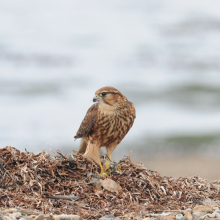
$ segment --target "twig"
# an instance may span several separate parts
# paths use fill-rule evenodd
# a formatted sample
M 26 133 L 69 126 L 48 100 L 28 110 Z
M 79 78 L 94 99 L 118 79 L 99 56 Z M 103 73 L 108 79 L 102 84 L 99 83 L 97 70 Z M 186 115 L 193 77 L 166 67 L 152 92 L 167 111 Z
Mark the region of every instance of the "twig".
M 74 195 L 60 195 L 50 196 L 44 195 L 45 198 L 56 199 L 60 199 L 74 201 L 79 200 L 77 199 L 79 198 Z
M 67 195 L 69 196 L 65 195 L 61 195 L 51 196 L 45 196 L 47 195 L 43 196 L 46 198 L 53 199 L 59 199 L 68 200 L 73 202 L 78 206 L 85 209 L 89 209 L 89 205 L 75 201 L 78 200 L 78 199 L 79 198 L 74 195 Z
M 14 179 L 10 172 L 4 167 L 2 162 L 0 157 L 0 163 L 1 169 L 5 171 L 11 178 L 11 180 L 14 180 L 15 182 L 15 183 L 10 186 L 10 187 L 14 186 L 14 185 L 18 187 L 17 183 L 16 182 L 16 180 L 15 180 Z M 5 185 L 2 187 L 5 188 L 10 185 L 9 184 L 9 183 Z

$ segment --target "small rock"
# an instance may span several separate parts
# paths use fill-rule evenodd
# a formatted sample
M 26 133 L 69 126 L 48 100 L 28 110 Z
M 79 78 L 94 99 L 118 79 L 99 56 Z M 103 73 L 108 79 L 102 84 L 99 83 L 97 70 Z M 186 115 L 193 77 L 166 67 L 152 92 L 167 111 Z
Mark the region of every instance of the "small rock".
M 203 205 L 208 206 L 218 206 L 218 205 L 215 201 L 210 199 L 211 198 L 209 198 L 205 199 L 202 203 Z
M 191 214 L 192 214 L 192 210 L 193 209 L 189 208 L 183 211 L 184 213 L 189 212 Z
M 164 220 L 170 220 L 175 219 L 175 216 L 170 215 L 168 216 L 161 216 L 161 218 L 159 219 Z
M 37 216 L 41 214 L 44 214 L 36 211 L 35 211 L 27 209 L 19 209 L 16 211 L 18 211 L 22 214 L 33 215 L 37 215 Z
M 18 210 L 16 208 L 12 208 L 10 209 L 5 209 L 1 211 L 3 215 L 4 214 L 8 213 L 12 213 Z
M 5 220 L 15 220 L 21 216 L 21 213 L 17 212 L 13 212 L 15 213 L 7 214 L 5 216 L 4 215 L 2 219 Z
M 215 209 L 212 207 L 210 207 L 202 205 L 198 205 L 193 208 L 193 212 L 201 212 L 212 213 Z
M 2 220 L 15 220 L 11 218 L 12 217 L 7 216 L 3 216 Z M 16 220 L 16 218 L 14 219 Z
M 13 212 L 15 213 L 10 214 L 16 217 L 17 218 L 22 216 L 23 215 L 19 212 Z
M 218 213 L 216 213 L 216 218 L 219 219 L 220 219 L 220 214 Z
M 206 214 L 205 212 L 201 212 L 197 211 L 193 213 L 193 217 L 200 217 Z
M 208 219 L 213 218 L 215 218 L 219 216 L 219 209 L 216 209 L 213 213 L 209 213 L 205 215 L 200 217 L 200 219 L 205 219 L 210 218 Z
M 176 217 L 177 220 L 182 220 L 184 216 L 181 214 L 177 214 Z
M 23 218 L 19 218 L 19 220 L 32 220 L 32 218 L 27 218 L 21 217 Z
M 82 218 L 80 216 L 76 215 L 67 215 L 63 214 L 58 216 L 60 217 L 57 219 L 62 220 L 82 220 Z
M 187 211 L 185 214 L 185 216 L 188 220 L 192 220 L 193 217 L 192 217 L 191 213 Z
M 148 217 L 143 219 L 141 220 L 150 220 L 152 219 Z
M 115 220 L 115 217 L 112 215 L 108 215 L 104 216 L 98 219 L 101 220 Z
M 29 215 L 29 217 L 28 215 L 29 219 L 34 219 L 38 216 L 36 215 Z
M 171 213 L 169 212 L 164 212 L 161 214 L 159 215 L 166 216 L 171 215 Z
M 111 192 L 118 192 L 122 189 L 120 185 L 116 182 L 110 179 L 104 179 L 106 180 L 102 180 L 102 184 L 103 188 Z
M 34 220 L 51 220 L 51 217 L 48 215 L 41 214 L 37 216 Z

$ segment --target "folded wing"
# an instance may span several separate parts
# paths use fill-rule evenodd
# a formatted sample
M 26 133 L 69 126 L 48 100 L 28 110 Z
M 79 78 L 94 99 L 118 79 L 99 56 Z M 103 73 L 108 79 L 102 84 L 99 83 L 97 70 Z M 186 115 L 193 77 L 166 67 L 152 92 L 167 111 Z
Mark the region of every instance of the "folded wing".
M 84 136 L 89 134 L 93 129 L 98 119 L 98 103 L 96 103 L 90 107 L 87 112 L 78 130 L 76 134 L 76 136 L 74 136 L 75 139 L 80 138 Z

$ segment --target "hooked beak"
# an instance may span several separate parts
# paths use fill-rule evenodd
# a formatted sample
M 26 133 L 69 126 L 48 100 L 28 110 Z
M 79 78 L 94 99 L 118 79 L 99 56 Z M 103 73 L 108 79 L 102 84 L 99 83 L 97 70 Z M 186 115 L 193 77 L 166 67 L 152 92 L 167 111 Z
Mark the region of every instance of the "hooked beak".
M 100 99 L 101 98 L 97 95 L 96 94 L 93 98 L 93 102 L 98 102 Z

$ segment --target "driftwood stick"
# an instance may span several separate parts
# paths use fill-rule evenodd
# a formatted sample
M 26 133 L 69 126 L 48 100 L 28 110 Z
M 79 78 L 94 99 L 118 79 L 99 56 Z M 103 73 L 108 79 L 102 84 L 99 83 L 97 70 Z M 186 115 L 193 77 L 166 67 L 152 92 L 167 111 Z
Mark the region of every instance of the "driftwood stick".
M 68 200 L 73 202 L 78 206 L 81 208 L 88 209 L 89 209 L 89 205 L 75 201 L 78 200 L 78 199 L 79 198 L 74 195 L 63 195 L 49 196 L 45 196 L 47 195 L 43 196 L 46 198 L 53 199 L 59 199 Z
M 75 201 L 79 198 L 74 195 L 62 195 L 48 196 L 45 195 L 44 197 L 46 198 L 55 199 L 61 199 L 66 200 Z

